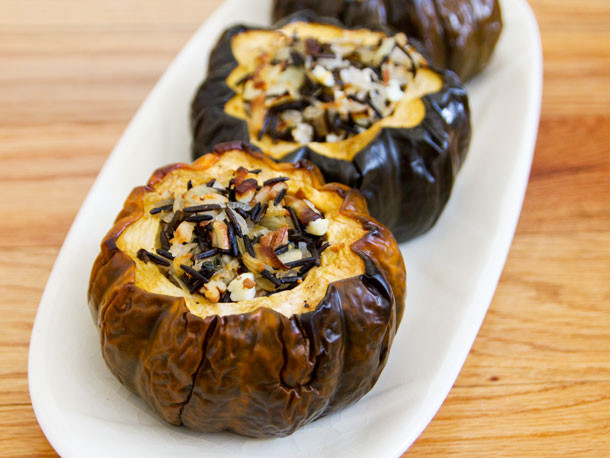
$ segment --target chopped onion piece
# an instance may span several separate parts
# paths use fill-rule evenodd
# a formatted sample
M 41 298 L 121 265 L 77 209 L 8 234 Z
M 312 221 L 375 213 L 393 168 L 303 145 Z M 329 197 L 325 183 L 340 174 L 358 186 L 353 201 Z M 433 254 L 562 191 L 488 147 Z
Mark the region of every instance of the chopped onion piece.
M 331 87 L 335 84 L 335 80 L 333 74 L 328 70 L 321 65 L 317 64 L 313 69 L 312 73 L 317 82 L 327 87 Z
M 388 99 L 392 102 L 398 102 L 404 97 L 404 93 L 400 87 L 399 81 L 392 79 L 394 80 L 390 80 L 388 85 L 386 88 L 386 94 Z
M 281 262 L 285 264 L 291 262 L 299 260 L 303 258 L 303 254 L 302 254 L 301 250 L 297 249 L 287 250 L 286 252 L 279 255 L 278 256 Z
M 303 116 L 301 112 L 296 110 L 285 110 L 281 115 L 281 119 L 286 122 L 290 123 L 290 124 L 295 126 L 303 120 Z
M 320 236 L 326 234 L 329 226 L 329 220 L 324 218 L 320 218 L 310 222 L 305 229 L 306 232 L 316 236 Z
M 184 220 L 177 228 L 175 232 L 174 239 L 177 243 L 185 243 L 190 241 L 192 237 L 195 226 L 195 223 L 188 222 Z
M 228 207 L 232 209 L 239 208 L 246 211 L 250 211 L 252 207 L 251 206 L 249 203 L 237 202 L 229 202 L 228 205 Z
M 292 130 L 292 135 L 295 141 L 303 144 L 311 142 L 313 138 L 314 131 L 313 126 L 303 123 L 299 123 L 296 128 Z

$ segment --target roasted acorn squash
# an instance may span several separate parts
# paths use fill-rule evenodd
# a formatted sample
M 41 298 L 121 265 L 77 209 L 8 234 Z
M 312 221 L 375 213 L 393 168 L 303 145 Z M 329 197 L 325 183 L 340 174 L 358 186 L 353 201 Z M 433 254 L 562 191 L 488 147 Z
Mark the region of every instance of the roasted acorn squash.
M 88 296 L 91 311 L 99 330 L 103 356 L 111 371 L 125 386 L 143 398 L 167 422 L 204 432 L 229 431 L 253 437 L 285 436 L 313 420 L 355 402 L 372 388 L 385 364 L 403 311 L 406 282 L 404 263 L 392 233 L 369 216 L 362 195 L 340 184 L 325 184 L 314 166 L 305 162 L 278 164 L 240 143 L 225 144 L 191 164 L 175 164 L 155 171 L 147 185 L 133 190 L 104 241 L 92 271 Z M 216 280 L 213 272 L 234 278 L 221 295 L 208 297 L 209 285 Z M 284 217 L 286 226 L 274 231 L 260 228 Z M 286 269 L 306 271 L 296 283 Z M 250 247 L 243 245 L 248 233 L 252 236 Z M 259 261 L 267 272 L 264 276 L 255 264 Z M 215 250 L 216 262 L 210 262 L 210 252 Z M 261 226 L 250 221 L 269 219 Z M 255 261 L 245 259 L 248 253 L 254 254 Z M 301 258 L 301 250 L 314 259 Z M 238 271 L 230 272 L 237 260 Z
M 424 54 L 428 56 L 434 66 L 452 70 L 464 80 L 468 80 L 482 70 L 490 60 L 502 29 L 502 21 L 499 0 L 310 0 L 274 0 L 272 17 L 276 21 L 302 10 L 311 10 L 322 16 L 338 18 L 347 26 L 356 27 L 377 28 L 381 26 L 388 26 L 418 40 Z
M 405 241 L 430 229 L 439 217 L 449 197 L 455 177 L 465 157 L 470 142 L 470 116 L 466 90 L 453 72 L 435 70 L 408 44 L 405 35 L 391 36 L 363 29 L 349 30 L 335 24 L 310 22 L 306 16 L 299 16 L 277 29 L 257 29 L 238 25 L 225 32 L 211 54 L 207 79 L 198 90 L 192 105 L 193 154 L 195 158 L 210 151 L 215 144 L 236 139 L 250 142 L 276 160 L 296 162 L 301 159 L 309 159 L 319 167 L 327 181 L 339 182 L 360 190 L 366 198 L 371 214 L 389 228 L 399 241 Z

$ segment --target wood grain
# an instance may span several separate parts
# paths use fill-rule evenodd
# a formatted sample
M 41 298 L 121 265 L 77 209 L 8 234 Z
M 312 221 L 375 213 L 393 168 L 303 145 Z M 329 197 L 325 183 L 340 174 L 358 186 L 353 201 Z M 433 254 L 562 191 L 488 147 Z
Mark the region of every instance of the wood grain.
M 433 421 L 406 456 L 550 456 L 561 453 L 582 456 L 607 456 L 610 445 L 610 164 L 610 2 L 604 0 L 530 0 L 540 23 L 545 61 L 544 97 L 538 144 L 521 220 L 493 303 L 469 357 L 451 393 Z M 35 422 L 27 387 L 27 353 L 31 328 L 40 297 L 56 255 L 76 213 L 105 158 L 149 90 L 198 25 L 208 17 L 221 0 L 108 0 L 100 3 L 92 0 L 1 0 L 0 5 L 0 194 L 0 249 L 0 298 L 0 456 L 43 456 L 55 454 Z

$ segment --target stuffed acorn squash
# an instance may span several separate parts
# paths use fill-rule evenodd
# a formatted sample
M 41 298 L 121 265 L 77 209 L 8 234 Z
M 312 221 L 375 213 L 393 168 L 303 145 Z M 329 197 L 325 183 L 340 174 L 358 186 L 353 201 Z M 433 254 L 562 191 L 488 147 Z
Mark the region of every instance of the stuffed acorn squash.
M 429 57 L 433 66 L 452 70 L 464 80 L 468 80 L 482 70 L 490 60 L 502 29 L 502 21 L 499 0 L 308 0 L 274 0 L 273 17 L 275 22 L 300 10 L 311 10 L 321 16 L 339 18 L 345 25 L 353 27 L 365 27 L 373 29 L 383 26 L 388 26 L 418 40 L 425 55 Z
M 253 437 L 285 436 L 323 415 L 355 402 L 372 388 L 384 366 L 403 310 L 406 283 L 403 259 L 391 233 L 368 215 L 365 202 L 358 192 L 337 184 L 324 185 L 318 171 L 310 163 L 278 164 L 238 143 L 226 145 L 190 164 L 176 164 L 156 171 L 146 186 L 134 189 L 105 240 L 92 270 L 88 298 L 93 317 L 98 326 L 103 356 L 112 373 L 127 387 L 139 395 L 167 422 L 205 432 L 227 430 Z
M 465 89 L 453 72 L 439 72 L 429 67 L 425 59 L 411 47 L 403 34 L 392 36 L 362 29 L 350 30 L 332 24 L 310 23 L 301 18 L 278 29 L 266 30 L 236 26 L 225 32 L 210 57 L 208 78 L 199 89 L 192 105 L 193 154 L 197 157 L 210 151 L 216 143 L 237 139 L 249 141 L 275 160 L 295 162 L 304 158 L 312 161 L 320 168 L 327 181 L 339 182 L 358 189 L 364 194 L 372 215 L 392 230 L 398 241 L 407 240 L 430 229 L 441 213 L 449 197 L 454 180 L 468 149 L 470 137 L 469 107 Z

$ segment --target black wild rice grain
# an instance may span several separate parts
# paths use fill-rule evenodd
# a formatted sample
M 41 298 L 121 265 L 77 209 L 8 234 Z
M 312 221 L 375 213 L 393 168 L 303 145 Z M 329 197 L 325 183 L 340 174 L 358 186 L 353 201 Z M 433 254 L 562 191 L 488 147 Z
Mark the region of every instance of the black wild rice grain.
M 292 207 L 284 207 L 288 209 L 292 222 L 293 222 L 294 228 L 297 233 L 301 233 L 303 230 L 301 223 L 296 214 L 296 213 Z
M 223 208 L 221 205 L 217 204 L 209 204 L 205 205 L 201 205 L 191 206 L 183 208 L 183 211 L 187 213 L 195 213 L 207 211 L 219 210 Z
M 343 90 L 345 86 L 345 84 L 342 79 L 339 69 L 334 69 L 332 72 L 335 80 L 338 84 L 340 89 Z
M 312 235 L 305 233 L 301 233 L 291 230 L 290 229 L 288 233 L 289 239 L 293 242 L 304 242 L 309 246 L 312 242 Z
M 187 184 L 187 190 L 193 189 L 191 188 L 193 187 L 192 180 L 189 180 Z
M 295 101 L 291 101 L 278 104 L 271 107 L 270 110 L 277 114 L 278 113 L 289 110 L 297 110 L 299 111 L 304 109 L 310 105 L 310 102 L 307 100 L 299 100 Z
M 331 245 L 327 242 L 326 242 L 319 248 L 318 253 L 319 254 L 321 254 Z
M 204 262 L 201 269 L 200 268 L 200 273 L 209 280 L 213 276 L 216 271 L 216 270 L 212 262 Z
M 195 260 L 199 261 L 199 260 L 208 258 L 213 256 L 217 254 L 219 250 L 217 248 L 213 248 L 211 249 L 198 254 L 195 256 Z
M 179 210 L 174 213 L 174 215 L 171 220 L 168 224 L 165 229 L 169 239 L 171 239 L 173 234 L 174 233 L 176 229 L 183 220 L 185 215 L 182 211 Z
M 277 116 L 273 110 L 268 110 L 268 111 L 264 119 L 263 124 L 260 130 L 257 135 L 257 139 L 260 141 L 268 130 L 269 130 L 271 123 L 272 125 L 273 119 Z
M 258 201 L 255 206 L 252 208 L 250 212 L 251 218 L 255 218 L 254 217 L 260 209 L 261 205 L 260 201 L 259 203 Z
M 313 257 L 302 258 L 302 259 L 286 263 L 284 265 L 290 269 L 296 267 L 304 266 L 311 263 L 315 264 L 317 257 Z
M 268 131 L 270 136 L 271 137 L 274 144 L 277 143 L 278 138 L 279 134 L 277 130 L 278 120 L 278 118 L 275 114 L 271 119 L 268 127 Z
M 236 241 L 235 230 L 233 225 L 231 222 L 227 222 L 228 234 L 230 249 L 230 254 L 234 257 L 238 257 L 239 254 L 237 240 Z
M 202 237 L 197 234 L 196 235 L 195 240 L 198 245 L 199 249 L 203 252 L 206 251 L 206 243 Z M 198 225 L 197 227 L 199 227 Z
M 291 244 L 286 244 L 284 245 L 279 247 L 274 250 L 277 255 L 285 253 L 289 249 L 290 245 Z
M 276 287 L 282 285 L 281 281 L 277 278 L 270 272 L 265 269 L 261 272 L 261 276 L 270 281 Z
M 207 183 L 206 182 L 206 186 L 209 187 L 213 187 L 216 182 L 216 180 L 217 179 L 213 178 Z
M 163 257 L 168 259 L 173 261 L 174 257 L 171 252 L 168 251 L 163 249 L 157 249 L 156 252 Z
M 321 45 L 315 39 L 311 38 L 307 38 L 305 41 L 305 52 L 309 55 L 315 55 L 320 52 L 321 48 Z
M 192 279 L 201 281 L 205 284 L 209 281 L 206 277 L 199 272 L 193 268 L 183 264 L 179 266 L 188 274 L 189 274 Z
M 212 227 L 208 225 L 204 226 L 198 226 L 200 225 L 196 226 L 194 231 L 197 237 L 201 238 L 205 240 L 206 237 L 208 233 L 211 228 Z
M 309 263 L 308 265 L 302 266 L 299 272 L 300 275 L 304 277 L 305 277 L 310 270 L 315 266 L 315 263 Z
M 351 133 L 355 135 L 359 133 L 358 129 L 354 126 L 349 124 L 346 122 L 340 121 L 338 125 L 339 128 L 349 133 Z
M 290 276 L 288 277 L 284 277 L 280 279 L 280 282 L 283 284 L 291 284 L 298 283 L 304 280 L 302 276 Z
M 169 241 L 170 239 L 165 231 L 161 231 L 160 234 L 160 241 L 161 245 L 164 250 L 169 250 L 171 247 L 171 245 Z
M 210 221 L 214 219 L 214 216 L 209 214 L 201 214 L 199 215 L 192 215 L 186 218 L 185 221 L 189 222 L 198 223 L 205 221 Z
M 258 174 L 262 172 L 262 169 L 255 169 L 253 170 L 249 170 L 249 173 L 252 174 Z
M 305 62 L 305 61 L 302 55 L 298 52 L 294 50 L 290 51 L 290 55 L 295 66 L 300 67 L 304 66 Z
M 306 97 L 317 97 L 322 90 L 322 87 L 317 84 L 309 78 L 306 73 L 305 80 L 300 90 L 301 94 Z
M 267 204 L 263 204 L 259 209 L 257 213 L 251 218 L 254 223 L 257 224 L 261 221 L 265 214 L 267 210 L 268 206 Z
M 149 261 L 148 254 L 147 250 L 143 249 L 141 249 L 137 251 L 137 258 L 146 263 Z
M 318 97 L 321 102 L 328 103 L 332 102 L 335 100 L 334 96 L 335 95 L 328 92 L 322 92 Z
M 154 215 L 163 212 L 168 212 L 172 210 L 173 210 L 173 203 L 169 203 L 171 204 L 168 204 L 151 209 L 149 213 L 152 215 Z
M 233 210 L 236 212 L 246 220 L 250 217 L 250 215 L 247 211 L 242 208 L 238 207 L 234 208 Z
M 192 282 L 190 277 L 185 273 L 184 273 L 180 276 L 180 280 L 190 288 Z
M 189 292 L 190 294 L 194 294 L 196 292 L 203 286 L 203 282 L 199 280 L 195 280 L 190 287 Z
M 252 74 L 246 74 L 246 75 L 239 79 L 236 83 L 237 86 L 243 85 L 244 84 L 251 78 Z
M 250 256 L 255 257 L 256 257 L 256 255 L 253 247 L 249 237 L 247 236 L 249 235 L 243 235 L 242 238 L 246 250 Z
M 242 237 L 242 231 L 240 226 L 237 222 L 235 216 L 233 212 L 230 208 L 227 207 L 225 211 L 225 212 L 231 223 L 234 229 L 235 233 L 238 237 Z
M 278 206 L 285 196 L 287 192 L 287 189 L 285 188 L 278 193 L 274 201 L 274 205 L 277 206 Z
M 321 263 L 318 251 L 315 243 L 311 243 L 313 244 L 308 244 L 307 246 L 312 256 L 310 257 L 315 258 L 315 264 L 318 268 L 321 264 Z
M 249 272 L 249 269 L 246 268 L 243 262 L 243 258 L 238 258 L 239 266 L 237 269 L 237 274 L 239 275 Z
M 285 177 L 276 177 L 266 180 L 263 184 L 263 186 L 273 185 L 279 183 L 284 182 L 289 180 L 291 178 Z
M 365 99 L 366 104 L 374 111 L 378 118 L 383 118 L 383 115 L 379 110 L 373 103 L 369 93 L 367 93 Z
M 360 70 L 361 70 L 367 67 L 367 65 L 355 59 L 353 54 L 349 56 L 347 56 L 347 60 L 349 61 L 350 65 Z
M 158 265 L 164 266 L 165 267 L 169 267 L 171 263 L 167 260 L 153 253 L 146 251 L 146 255 L 150 261 Z
M 259 212 L 259 215 L 257 216 L 258 222 L 264 218 L 268 209 L 268 204 L 263 204 Z

